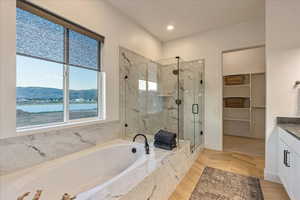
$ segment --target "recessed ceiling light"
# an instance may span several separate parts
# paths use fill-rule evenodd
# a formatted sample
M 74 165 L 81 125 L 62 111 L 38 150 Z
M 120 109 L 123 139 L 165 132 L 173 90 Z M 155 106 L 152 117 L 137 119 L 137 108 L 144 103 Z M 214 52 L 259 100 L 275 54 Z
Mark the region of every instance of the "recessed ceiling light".
M 172 25 L 168 25 L 167 28 L 168 31 L 172 31 L 174 28 L 174 26 Z

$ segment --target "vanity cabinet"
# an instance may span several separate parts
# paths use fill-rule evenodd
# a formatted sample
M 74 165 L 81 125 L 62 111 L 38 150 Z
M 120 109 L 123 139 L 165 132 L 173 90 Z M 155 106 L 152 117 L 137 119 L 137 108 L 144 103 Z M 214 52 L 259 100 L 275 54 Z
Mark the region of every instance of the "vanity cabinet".
M 279 144 L 278 153 L 278 171 L 280 179 L 286 190 L 291 200 L 300 200 L 300 140 L 296 138 L 284 130 L 280 128 L 279 129 L 279 137 L 278 146 Z
M 293 187 L 293 191 L 294 197 L 296 200 L 300 200 L 300 154 L 295 156 L 295 174 L 293 174 L 294 180 L 295 178 L 294 183 L 297 183 L 291 187 Z

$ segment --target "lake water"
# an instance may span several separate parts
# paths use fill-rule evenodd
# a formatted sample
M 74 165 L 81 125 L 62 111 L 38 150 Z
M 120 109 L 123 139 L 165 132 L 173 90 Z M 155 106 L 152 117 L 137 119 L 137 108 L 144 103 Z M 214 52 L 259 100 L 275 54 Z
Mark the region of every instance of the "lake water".
M 49 112 L 54 112 L 63 111 L 63 104 L 48 104 L 38 105 L 34 104 L 36 105 L 17 105 L 17 109 L 22 110 L 26 112 L 34 113 Z M 97 109 L 97 104 L 70 104 L 70 109 L 71 111 L 82 110 L 90 110 Z

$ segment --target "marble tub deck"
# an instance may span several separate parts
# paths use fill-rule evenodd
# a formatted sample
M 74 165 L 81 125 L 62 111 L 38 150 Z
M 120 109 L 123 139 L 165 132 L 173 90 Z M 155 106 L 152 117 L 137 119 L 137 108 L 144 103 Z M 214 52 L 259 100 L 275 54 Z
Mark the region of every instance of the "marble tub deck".
M 100 199 L 111 200 L 144 199 L 159 200 L 168 199 L 178 184 L 187 172 L 197 157 L 201 149 L 199 147 L 198 152 L 191 154 L 190 151 L 190 144 L 186 141 L 182 141 L 180 144 L 180 148 L 172 151 L 168 151 L 155 148 L 151 144 L 151 152 L 146 161 L 135 168 L 126 172 L 122 173 L 108 182 L 90 189 L 89 191 L 84 192 L 84 194 L 80 193 L 79 200 L 83 199 L 87 196 L 89 196 L 89 200 L 102 200 Z M 69 159 L 75 159 L 84 156 L 89 153 L 103 147 L 118 143 L 127 142 L 129 141 L 117 139 L 108 143 L 96 146 L 83 151 L 79 152 L 57 159 L 29 168 L 6 175 L 0 177 L 0 181 L 1 185 L 5 185 L 1 193 L 6 189 L 17 188 L 24 184 L 22 180 L 35 179 L 35 171 L 39 170 L 42 168 L 50 168 L 63 162 Z M 93 193 L 92 197 L 88 193 Z M 2 200 L 2 193 L 0 196 Z

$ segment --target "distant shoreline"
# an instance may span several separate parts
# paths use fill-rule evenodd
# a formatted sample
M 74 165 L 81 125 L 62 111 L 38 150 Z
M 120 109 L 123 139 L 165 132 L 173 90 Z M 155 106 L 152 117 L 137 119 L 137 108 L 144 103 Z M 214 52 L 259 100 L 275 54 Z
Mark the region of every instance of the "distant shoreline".
M 41 114 L 60 113 L 64 112 L 63 110 L 61 111 L 53 111 L 37 112 L 30 112 L 24 111 L 20 109 L 16 109 L 18 110 L 16 111 L 20 113 L 21 112 L 25 114 Z M 84 112 L 82 111 L 88 112 L 93 111 L 98 109 L 83 109 L 81 110 L 72 110 L 69 112 Z
M 17 126 L 18 128 L 35 126 L 38 125 L 43 125 L 63 122 L 64 116 L 64 115 L 63 111 L 56 111 L 35 113 L 25 112 L 21 110 L 17 110 Z M 80 110 L 70 111 L 69 116 L 69 120 L 74 120 L 84 118 L 88 118 L 97 117 L 98 115 L 98 109 L 86 109 L 84 110 Z

